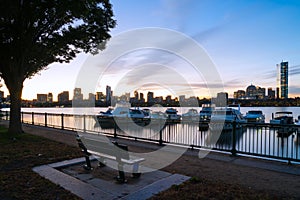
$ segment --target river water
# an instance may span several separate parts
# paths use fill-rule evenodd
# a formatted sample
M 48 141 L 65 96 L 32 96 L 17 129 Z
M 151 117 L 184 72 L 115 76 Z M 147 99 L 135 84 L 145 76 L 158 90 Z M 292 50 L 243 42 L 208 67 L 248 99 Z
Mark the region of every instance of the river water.
M 22 111 L 25 112 L 47 113 L 51 113 L 62 114 L 60 113 L 69 114 L 82 114 L 91 115 L 99 113 L 100 111 L 104 111 L 108 108 L 97 107 L 87 108 L 60 108 L 53 107 L 49 108 L 22 108 Z M 272 117 L 272 113 L 274 113 L 278 111 L 289 111 L 293 112 L 294 119 L 295 118 L 297 118 L 300 114 L 300 107 L 241 107 L 240 109 L 243 115 L 244 114 L 245 115 L 247 111 L 252 110 L 262 110 L 265 115 L 266 121 L 266 123 L 268 123 Z M 191 108 L 185 107 L 178 107 L 177 109 L 179 114 L 182 114 L 186 112 Z M 149 109 L 151 109 L 155 111 L 165 111 L 166 108 L 160 107 L 153 107 Z M 194 108 L 200 112 L 201 108 Z
M 278 128 L 273 128 L 267 124 L 257 127 L 247 127 L 237 131 L 236 140 L 236 149 L 240 152 L 251 155 L 255 155 L 274 158 L 285 159 L 291 158 L 300 163 L 300 127 L 290 136 L 282 138 L 278 137 Z M 162 136 L 163 141 L 170 143 L 185 145 L 192 145 L 200 147 L 207 147 L 221 150 L 222 151 L 231 151 L 233 146 L 232 133 L 222 133 L 217 141 L 211 145 L 209 139 L 213 135 L 212 131 L 200 131 L 198 125 L 194 124 L 181 124 L 167 125 L 164 129 L 159 128 L 137 126 L 131 127 L 124 126 L 121 130 L 117 130 L 118 135 L 127 137 L 144 139 L 154 141 L 159 141 L 160 137 L 160 130 L 163 130 Z M 95 118 L 92 116 L 102 111 L 108 110 L 107 108 L 93 107 L 91 108 L 22 108 L 23 113 L 22 118 L 25 123 L 44 125 L 60 128 L 62 126 L 67 129 L 80 130 L 85 130 L 97 133 L 104 133 L 114 135 L 114 129 L 103 129 L 97 125 Z M 300 115 L 300 107 L 241 107 L 240 109 L 244 116 L 248 110 L 262 110 L 265 115 L 266 123 L 268 123 L 272 117 L 272 113 L 279 111 L 289 111 L 293 112 L 293 117 L 296 118 Z M 189 107 L 177 107 L 178 114 L 182 114 L 188 111 Z M 159 107 L 152 107 L 152 111 L 165 111 L 167 108 Z M 80 116 L 74 117 L 73 115 L 88 115 L 84 117 Z M 199 112 L 202 108 L 196 108 Z

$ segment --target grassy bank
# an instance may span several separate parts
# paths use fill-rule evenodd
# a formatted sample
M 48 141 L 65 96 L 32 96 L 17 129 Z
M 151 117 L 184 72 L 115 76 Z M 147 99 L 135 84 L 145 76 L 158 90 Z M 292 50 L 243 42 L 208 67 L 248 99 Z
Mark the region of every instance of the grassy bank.
M 7 133 L 7 129 L 0 127 L 0 200 L 23 199 L 80 199 L 69 192 L 47 180 L 32 171 L 32 167 L 60 161 L 79 157 L 83 157 L 78 147 L 72 147 L 65 144 L 29 134 L 11 135 Z M 171 173 L 178 173 L 187 175 L 194 178 L 181 185 L 171 187 L 170 189 L 152 197 L 153 200 L 160 199 L 281 199 L 281 197 L 267 191 L 257 190 L 237 184 L 230 184 L 226 182 L 218 180 L 218 177 L 212 179 L 203 177 L 203 173 L 200 169 L 199 160 L 192 157 L 185 156 L 179 159 L 169 166 L 163 169 Z
M 46 199 L 77 199 L 79 198 L 69 192 L 45 179 L 32 171 L 32 167 L 64 160 L 82 156 L 78 148 L 69 146 L 43 138 L 25 133 L 16 135 L 8 134 L 6 128 L 0 127 L 0 199 Z

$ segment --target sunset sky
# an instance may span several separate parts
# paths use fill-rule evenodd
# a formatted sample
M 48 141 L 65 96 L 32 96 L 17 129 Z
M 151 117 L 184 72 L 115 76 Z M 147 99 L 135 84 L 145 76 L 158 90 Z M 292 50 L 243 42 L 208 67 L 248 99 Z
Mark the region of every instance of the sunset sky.
M 125 1 L 111 0 L 117 25 L 111 33 L 113 37 L 118 35 L 125 31 L 129 31 L 133 29 L 151 27 L 165 28 L 179 32 L 195 40 L 207 53 L 215 65 L 224 84 L 224 89 L 232 96 L 234 91 L 240 89 L 244 90 L 251 84 L 266 88 L 271 87 L 275 89 L 276 85 L 276 64 L 285 61 L 289 61 L 289 97 L 300 96 L 300 1 L 278 0 L 263 1 L 259 0 L 240 1 L 236 0 L 158 0 L 129 0 Z M 88 55 L 81 54 L 69 64 L 51 64 L 47 70 L 43 71 L 24 83 L 23 99 L 35 99 L 37 93 L 45 93 L 52 92 L 55 101 L 58 93 L 67 90 L 72 94 L 79 71 L 88 59 Z M 126 60 L 132 61 L 141 58 L 141 54 L 148 54 L 147 50 L 129 54 L 122 58 L 124 62 L 118 62 L 110 68 L 110 72 L 99 81 L 99 90 L 105 93 L 105 85 L 111 85 L 113 91 L 123 77 Z M 154 81 L 143 88 L 136 87 L 142 92 L 153 91 L 155 95 L 163 94 Z M 182 71 L 185 79 L 193 79 L 193 72 L 187 73 L 185 65 L 179 62 L 173 65 L 178 72 Z M 203 80 L 193 81 L 196 96 L 208 96 L 205 92 L 201 91 L 203 84 Z M 4 85 L 5 96 L 9 94 Z M 147 64 L 145 59 L 143 64 Z

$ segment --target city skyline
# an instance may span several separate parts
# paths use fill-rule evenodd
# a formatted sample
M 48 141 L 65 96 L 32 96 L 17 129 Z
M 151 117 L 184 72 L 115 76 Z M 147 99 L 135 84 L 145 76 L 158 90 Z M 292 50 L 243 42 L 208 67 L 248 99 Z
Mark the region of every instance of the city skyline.
M 187 35 L 200 44 L 206 51 L 213 61 L 224 83 L 224 89 L 232 97 L 234 92 L 240 88 L 245 88 L 250 83 L 266 88 L 276 88 L 276 65 L 284 60 L 289 62 L 289 97 L 300 96 L 300 37 L 300 25 L 298 20 L 300 16 L 300 3 L 296 1 L 225 1 L 184 1 L 180 2 L 170 0 L 138 1 L 123 2 L 112 0 L 113 8 L 118 25 L 112 32 L 113 36 L 132 29 L 148 27 L 158 27 L 171 29 Z M 37 93 L 42 93 L 46 91 L 52 92 L 55 100 L 58 93 L 65 90 L 72 91 L 75 86 L 76 78 L 89 55 L 81 54 L 69 64 L 60 64 L 54 63 L 50 65 L 48 70 L 42 71 L 31 79 L 24 81 L 23 99 L 34 99 Z M 107 77 L 102 78 L 99 90 L 105 91 L 105 85 L 111 85 L 113 90 L 126 71 L 126 63 L 112 68 Z M 209 96 L 198 88 L 205 88 L 204 80 L 195 80 L 191 84 L 197 96 Z M 168 93 L 168 90 L 164 91 L 152 84 L 138 89 L 151 90 L 160 95 Z M 141 54 L 133 54 L 123 61 L 144 59 Z M 192 74 L 186 73 L 186 77 L 191 78 Z M 7 90 L 3 86 L 2 90 L 7 94 Z M 183 68 L 178 71 L 184 72 Z M 180 62 L 178 68 L 182 67 Z
M 194 96 L 190 96 L 184 95 L 174 96 L 170 94 L 166 94 L 165 96 L 157 95 L 152 91 L 143 92 L 143 91 L 136 90 L 132 92 L 126 92 L 120 95 L 114 95 L 112 90 L 110 86 L 106 86 L 106 91 L 98 91 L 94 93 L 90 92 L 85 95 L 82 92 L 82 88 L 75 88 L 71 91 L 64 90 L 55 95 L 50 91 L 46 93 L 37 93 L 36 98 L 30 99 L 21 99 L 24 100 L 33 101 L 54 102 L 58 102 L 60 98 L 58 97 L 63 95 L 65 99 L 70 100 L 87 100 L 92 97 L 97 99 L 97 95 L 102 96 L 103 100 L 107 101 L 111 101 L 111 97 L 117 97 L 119 98 L 123 96 L 130 98 L 144 99 L 148 98 L 151 92 L 152 98 L 156 98 L 156 97 L 164 99 L 170 98 L 175 99 L 179 99 L 183 97 L 187 99 L 190 98 L 197 98 L 201 99 L 201 97 L 196 95 Z M 239 88 L 233 94 L 229 94 L 227 91 L 217 93 L 217 95 L 221 93 L 226 93 L 230 98 L 237 99 L 264 99 L 268 98 L 275 99 L 284 99 L 279 96 L 275 93 L 276 88 L 263 88 L 257 85 L 253 85 L 252 83 L 243 89 Z M 207 99 L 215 98 L 218 96 L 214 96 Z M 107 96 L 108 92 L 110 95 L 110 97 Z M 300 98 L 300 96 L 298 96 L 294 98 Z M 202 99 L 204 99 L 207 97 L 203 97 Z M 53 98 L 56 96 L 58 98 Z

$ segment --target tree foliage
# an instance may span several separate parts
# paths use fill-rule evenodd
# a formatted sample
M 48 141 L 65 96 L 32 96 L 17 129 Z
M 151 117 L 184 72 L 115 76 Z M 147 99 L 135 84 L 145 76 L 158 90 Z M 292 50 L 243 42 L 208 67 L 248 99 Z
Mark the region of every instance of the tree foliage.
M 31 77 L 41 70 L 45 69 L 50 64 L 54 62 L 68 62 L 74 58 L 78 53 L 83 52 L 95 54 L 105 46 L 98 46 L 110 38 L 110 30 L 115 27 L 116 23 L 113 17 L 112 6 L 108 0 L 1 0 L 0 15 L 0 35 L 1 39 L 0 58 L 0 75 L 3 79 L 9 91 L 12 98 L 16 98 L 16 96 L 20 96 L 16 101 L 20 101 L 24 80 Z

